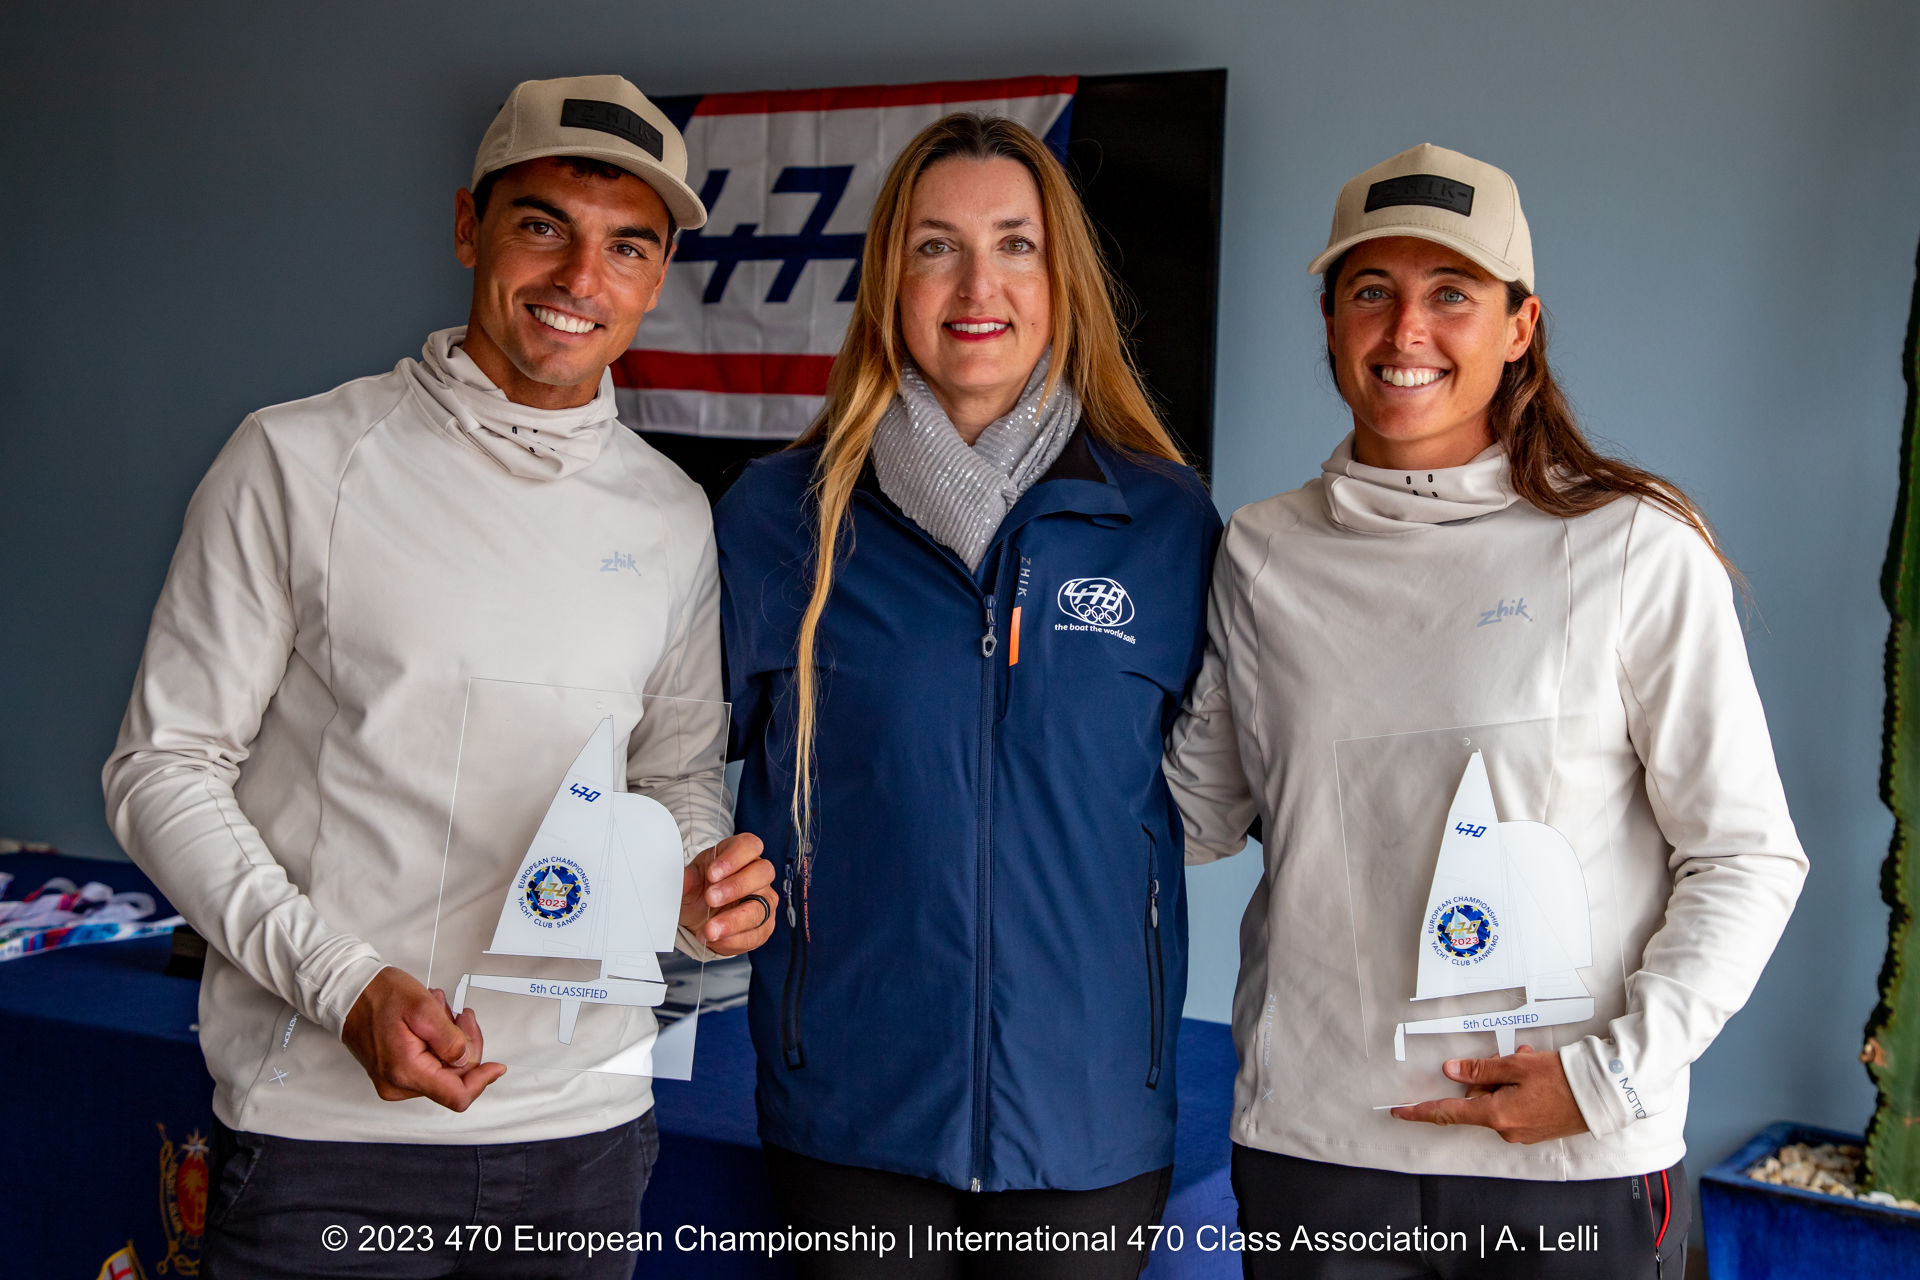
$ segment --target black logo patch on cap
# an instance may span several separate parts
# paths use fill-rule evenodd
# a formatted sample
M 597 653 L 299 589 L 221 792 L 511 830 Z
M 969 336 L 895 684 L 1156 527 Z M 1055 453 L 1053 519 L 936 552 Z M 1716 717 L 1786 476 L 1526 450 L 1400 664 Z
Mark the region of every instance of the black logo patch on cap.
M 1464 183 L 1430 174 L 1410 174 L 1381 181 L 1370 186 L 1363 211 L 1369 213 L 1382 208 L 1407 205 L 1435 207 L 1470 217 L 1475 188 Z
M 661 132 L 628 107 L 618 103 L 583 99 L 565 99 L 560 118 L 560 126 L 595 130 L 623 138 L 659 160 L 663 159 L 664 138 Z

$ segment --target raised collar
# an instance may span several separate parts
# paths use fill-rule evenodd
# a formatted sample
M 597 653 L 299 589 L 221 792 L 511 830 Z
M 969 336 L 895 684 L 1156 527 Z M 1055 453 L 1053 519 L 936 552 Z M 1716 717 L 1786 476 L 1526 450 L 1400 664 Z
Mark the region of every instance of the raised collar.
M 440 425 L 473 444 L 509 473 L 532 480 L 557 480 L 592 465 L 616 428 L 617 411 L 611 375 L 603 370 L 595 398 L 584 405 L 562 410 L 543 410 L 510 401 L 461 348 L 467 330 L 462 326 L 430 333 L 419 359 L 399 362 L 434 406 Z
M 1501 445 L 1492 445 L 1464 465 L 1419 472 L 1377 468 L 1356 462 L 1353 457 L 1353 434 L 1347 436 L 1323 465 L 1323 487 L 1330 519 L 1341 528 L 1364 533 L 1399 533 L 1419 527 L 1469 520 L 1504 510 L 1518 499 L 1511 486 L 1508 460 Z

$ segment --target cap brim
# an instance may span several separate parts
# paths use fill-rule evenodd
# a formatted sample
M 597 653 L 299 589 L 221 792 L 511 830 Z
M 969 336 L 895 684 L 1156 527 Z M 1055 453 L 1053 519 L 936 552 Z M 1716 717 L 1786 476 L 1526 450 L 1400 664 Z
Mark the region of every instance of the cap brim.
M 634 175 L 654 190 L 666 205 L 679 230 L 691 230 L 703 227 L 707 220 L 707 211 L 696 193 L 683 181 L 677 178 L 663 166 L 653 166 L 639 162 L 631 151 L 573 146 L 558 146 L 519 153 L 485 171 L 491 173 L 530 160 L 557 156 L 578 157 L 602 161 Z M 475 186 L 486 173 L 473 175 Z
M 1331 244 L 1310 262 L 1308 270 L 1311 275 L 1321 275 L 1343 254 L 1355 246 L 1368 240 L 1393 237 L 1406 237 L 1426 240 L 1451 249 L 1472 261 L 1503 282 L 1518 282 L 1529 291 L 1533 291 L 1532 282 L 1523 278 L 1512 266 L 1501 261 L 1484 247 L 1466 238 L 1435 229 L 1416 226 L 1386 226 L 1357 233 Z

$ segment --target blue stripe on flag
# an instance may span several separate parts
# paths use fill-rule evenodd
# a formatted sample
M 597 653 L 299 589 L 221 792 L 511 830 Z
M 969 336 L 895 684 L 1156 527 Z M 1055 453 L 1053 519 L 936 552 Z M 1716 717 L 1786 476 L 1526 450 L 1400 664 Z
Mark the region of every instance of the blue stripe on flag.
M 1072 119 L 1076 97 L 1070 96 L 1043 140 L 1045 144 L 1064 165 L 1067 159 L 1068 144 L 1070 140 Z

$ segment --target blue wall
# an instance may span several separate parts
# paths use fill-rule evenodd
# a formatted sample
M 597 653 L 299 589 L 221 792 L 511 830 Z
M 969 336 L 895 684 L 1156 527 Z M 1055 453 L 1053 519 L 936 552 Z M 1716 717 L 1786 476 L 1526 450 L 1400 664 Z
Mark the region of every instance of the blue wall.
M 1556 314 L 1555 362 L 1591 429 L 1696 494 L 1753 582 L 1758 606 L 1748 638 L 1791 801 L 1815 867 L 1798 914 L 1756 997 L 1699 1065 L 1690 1133 L 1697 1168 L 1775 1116 L 1859 1128 L 1872 1098 L 1855 1056 L 1884 940 L 1876 877 L 1891 825 L 1876 796 L 1883 615 L 1875 588 L 1895 491 L 1902 339 L 1920 227 L 1920 10 L 1906 0 L 1871 3 L 1368 3 L 971 0 L 948 6 L 865 0 L 735 4 L 391 5 L 357 1 L 323 6 L 83 4 L 10 7 L 0 21 L 0 218 L 0 421 L 6 434 L 0 501 L 0 834 L 107 852 L 97 785 L 188 493 L 244 412 L 388 366 L 465 312 L 465 278 L 451 257 L 451 200 L 491 111 L 516 79 L 612 68 L 661 93 L 1017 74 L 1230 68 L 1215 490 L 1224 511 L 1306 479 L 1346 428 L 1324 373 L 1307 257 L 1321 244 L 1337 186 L 1358 169 L 1423 139 L 1493 159 L 1517 176 L 1534 230 L 1543 296 Z M 1225 1017 L 1239 910 L 1258 871 L 1256 854 L 1194 872 L 1196 958 L 1190 1012 Z M 1167 235 L 1180 236 L 1184 209 L 1167 209 Z

